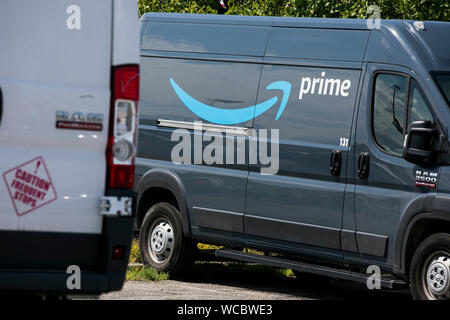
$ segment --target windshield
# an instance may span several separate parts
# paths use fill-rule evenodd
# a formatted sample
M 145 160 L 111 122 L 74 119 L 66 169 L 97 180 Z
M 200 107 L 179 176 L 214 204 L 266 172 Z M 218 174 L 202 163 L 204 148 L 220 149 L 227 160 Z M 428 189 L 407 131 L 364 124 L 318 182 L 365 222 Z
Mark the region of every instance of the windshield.
M 434 75 L 434 78 L 446 100 L 450 107 L 450 73 L 438 73 Z

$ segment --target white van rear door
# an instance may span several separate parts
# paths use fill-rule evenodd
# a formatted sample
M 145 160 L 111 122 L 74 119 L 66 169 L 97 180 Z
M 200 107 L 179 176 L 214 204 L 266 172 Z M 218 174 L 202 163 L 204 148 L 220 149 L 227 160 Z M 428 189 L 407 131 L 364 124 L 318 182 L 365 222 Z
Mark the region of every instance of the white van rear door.
M 43 231 L 49 232 L 102 233 L 102 219 L 99 213 L 100 198 L 105 192 L 106 167 L 105 152 L 107 143 L 110 102 L 110 86 L 112 23 L 112 0 L 85 0 L 63 1 L 48 0 L 32 1 L 0 0 L 0 89 L 2 93 L 2 115 L 0 125 L 0 230 Z

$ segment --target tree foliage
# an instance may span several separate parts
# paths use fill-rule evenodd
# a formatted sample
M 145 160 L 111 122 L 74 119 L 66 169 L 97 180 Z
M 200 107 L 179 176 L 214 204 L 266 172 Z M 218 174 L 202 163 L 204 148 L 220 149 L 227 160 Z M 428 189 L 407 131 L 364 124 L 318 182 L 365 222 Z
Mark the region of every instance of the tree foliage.
M 381 11 L 381 18 L 386 19 L 436 20 L 445 21 L 450 21 L 450 2 L 446 0 L 346 0 L 233 0 L 225 1 L 228 10 L 225 12 L 220 5 L 218 0 L 138 0 L 139 10 L 141 15 L 146 12 L 168 12 L 191 13 L 213 13 L 211 14 L 223 13 L 237 15 L 291 16 L 298 17 L 321 17 L 354 18 L 367 19 L 369 16 L 367 8 L 371 5 L 376 5 L 380 7 Z

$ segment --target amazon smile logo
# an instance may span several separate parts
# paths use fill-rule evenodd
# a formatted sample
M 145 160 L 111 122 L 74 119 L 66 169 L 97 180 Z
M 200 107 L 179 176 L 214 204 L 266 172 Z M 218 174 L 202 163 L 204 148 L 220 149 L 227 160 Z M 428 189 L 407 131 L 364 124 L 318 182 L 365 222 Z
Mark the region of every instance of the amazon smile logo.
M 242 123 L 257 117 L 273 107 L 278 101 L 278 97 L 274 97 L 253 106 L 238 108 L 240 109 L 227 109 L 210 106 L 197 100 L 184 91 L 171 77 L 170 79 L 171 85 L 178 97 L 188 109 L 202 119 L 212 123 L 223 125 L 232 125 Z M 268 90 L 280 90 L 284 93 L 275 119 L 278 120 L 282 114 L 285 108 L 289 98 L 291 90 L 291 83 L 284 81 L 277 81 L 270 84 L 265 88 Z
M 258 129 L 246 128 L 246 133 L 237 134 L 231 129 L 217 129 L 208 127 L 204 128 L 201 121 L 194 121 L 194 131 L 180 129 L 172 130 L 171 141 L 179 141 L 172 149 L 171 158 L 173 163 L 178 164 L 233 165 L 259 165 L 261 175 L 272 175 L 277 174 L 279 167 L 279 129 Z M 246 122 L 262 114 L 277 104 L 279 98 L 275 96 L 256 105 L 234 109 L 217 108 L 203 103 L 197 100 L 184 91 L 174 80 L 170 78 L 171 85 L 177 96 L 189 110 L 202 119 L 214 124 L 223 125 L 232 125 Z M 283 94 L 275 120 L 279 119 L 285 108 L 291 92 L 291 83 L 284 81 L 277 81 L 267 85 L 266 90 L 280 90 Z

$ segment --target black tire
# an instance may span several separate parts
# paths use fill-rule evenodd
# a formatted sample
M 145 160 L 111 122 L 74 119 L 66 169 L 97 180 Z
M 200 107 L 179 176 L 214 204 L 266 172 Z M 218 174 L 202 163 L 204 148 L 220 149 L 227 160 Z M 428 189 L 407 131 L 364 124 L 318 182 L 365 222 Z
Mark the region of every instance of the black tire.
M 180 211 L 170 204 L 161 202 L 154 205 L 149 209 L 144 218 L 140 231 L 139 246 L 142 259 L 144 263 L 161 272 L 167 272 L 172 276 L 177 277 L 185 275 L 192 264 L 195 253 L 195 244 L 192 239 L 184 236 L 182 228 L 182 217 Z M 157 238 L 157 231 L 165 227 L 165 232 L 163 237 L 167 238 L 163 245 L 153 251 L 152 246 L 149 242 Z M 149 239 L 154 231 L 154 238 Z M 158 250 L 162 250 L 160 254 Z
M 444 261 L 450 261 L 450 234 L 443 233 L 439 233 L 430 236 L 421 243 L 414 254 L 411 262 L 409 278 L 410 284 L 410 288 L 412 295 L 415 300 L 428 300 L 449 299 L 450 295 L 449 290 L 445 290 L 446 294 L 437 295 L 430 290 L 427 280 L 427 271 L 432 262 L 439 257 L 444 257 Z M 450 281 L 449 280 L 448 276 L 446 282 Z

